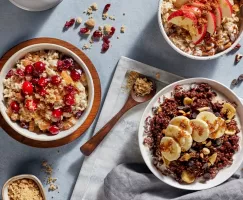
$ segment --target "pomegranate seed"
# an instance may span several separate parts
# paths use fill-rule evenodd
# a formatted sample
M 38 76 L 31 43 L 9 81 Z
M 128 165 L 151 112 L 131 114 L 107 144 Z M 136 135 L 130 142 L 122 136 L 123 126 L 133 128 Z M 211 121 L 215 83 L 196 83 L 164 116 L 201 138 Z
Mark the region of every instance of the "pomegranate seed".
M 71 25 L 72 27 L 75 22 L 75 19 L 73 18 L 71 19 L 65 23 L 64 27 L 67 28 L 71 27 Z
M 72 110 L 71 106 L 65 105 L 67 106 L 65 106 L 62 108 L 63 112 L 66 112 L 71 113 L 72 111 Z
M 31 111 L 35 111 L 37 108 L 37 103 L 35 101 L 31 100 L 26 100 L 25 105 L 26 108 Z
M 25 68 L 25 74 L 29 74 L 29 75 L 33 73 L 33 66 L 31 65 L 27 65 Z
M 59 132 L 59 128 L 57 126 L 53 125 L 49 128 L 49 132 L 53 135 L 57 135 Z
M 101 38 L 102 36 L 102 32 L 98 30 L 97 30 L 93 33 L 93 37 L 96 38 Z
M 75 113 L 75 118 L 78 119 L 82 116 L 83 112 L 84 111 L 77 111 L 79 112 Z
M 20 109 L 18 102 L 14 101 L 12 102 L 11 102 L 10 106 L 13 112 L 18 113 Z
M 63 113 L 61 109 L 54 109 L 52 112 L 52 116 L 56 118 L 61 118 L 61 117 Z
M 64 102 L 66 105 L 70 105 L 71 106 L 75 104 L 75 100 L 74 95 L 70 93 L 70 94 L 65 95 L 64 98 Z
M 34 62 L 33 69 L 34 67 L 34 71 L 37 75 L 38 74 L 39 77 L 39 74 L 43 73 L 45 69 L 45 64 L 43 62 L 39 61 L 35 63 Z
M 23 77 L 24 75 L 24 71 L 20 69 L 17 69 L 16 72 L 16 74 Z
M 28 82 L 30 81 L 25 81 L 22 86 L 22 90 L 25 95 L 31 95 L 33 92 L 33 87 L 32 83 Z
M 106 4 L 104 8 L 103 12 L 107 12 L 109 9 L 111 5 L 112 4 Z
M 77 93 L 77 89 L 71 85 L 66 86 L 64 87 L 65 91 L 69 94 L 72 94 L 73 95 Z
M 116 27 L 111 27 L 111 31 L 109 35 L 111 36 L 114 35 L 116 29 L 114 28 Z
M 52 76 L 51 79 L 51 83 L 54 85 L 59 85 L 61 82 L 61 77 L 56 75 L 54 76 Z
M 38 84 L 38 80 L 40 79 L 36 78 L 32 78 L 31 82 L 33 85 L 37 85 Z
M 105 43 L 105 41 L 102 45 L 102 52 L 106 52 L 109 48 L 109 46 L 110 48 L 109 43 Z
M 9 70 L 5 78 L 7 79 L 13 76 L 14 74 L 13 70 Z
M 20 126 L 23 128 L 28 129 L 29 128 L 29 124 L 26 122 L 20 122 Z
M 74 82 L 75 81 L 76 81 L 80 80 L 81 76 L 81 74 L 76 70 L 72 70 L 70 74 L 70 75 Z
M 48 82 L 49 82 L 47 78 L 41 77 L 38 81 L 38 85 L 42 87 L 43 87 L 47 86 Z
M 81 28 L 80 31 L 81 34 L 84 34 L 88 32 L 90 30 L 87 28 Z
M 48 94 L 46 90 L 44 88 L 40 88 L 38 91 L 39 95 L 43 96 L 43 97 L 47 94 Z

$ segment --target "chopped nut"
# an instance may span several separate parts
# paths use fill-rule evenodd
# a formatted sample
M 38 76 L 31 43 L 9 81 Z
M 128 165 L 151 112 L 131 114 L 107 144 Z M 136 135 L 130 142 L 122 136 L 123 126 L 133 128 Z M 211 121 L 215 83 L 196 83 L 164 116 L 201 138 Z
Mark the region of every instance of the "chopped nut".
M 241 60 L 243 56 L 242 54 L 237 54 L 235 57 L 235 64 L 238 64 Z
M 85 24 L 91 28 L 93 28 L 95 25 L 95 21 L 92 17 L 91 19 L 88 19 Z
M 202 151 L 204 155 L 206 155 L 210 154 L 210 150 L 207 148 L 203 148 Z
M 239 12 L 240 11 L 240 7 L 239 4 L 235 3 L 237 4 L 234 4 L 232 8 L 235 12 Z
M 185 97 L 183 101 L 183 104 L 186 105 L 191 105 L 193 101 L 191 98 L 187 97 Z
M 98 7 L 97 3 L 93 3 L 90 7 L 93 8 L 91 9 L 95 11 L 99 8 Z
M 209 157 L 209 162 L 212 164 L 210 165 L 214 165 L 215 162 L 217 157 L 217 153 L 215 153 Z
M 204 154 L 202 153 L 200 153 L 200 157 L 203 158 L 204 158 Z
M 81 17 L 77 17 L 76 19 L 76 23 L 81 24 L 82 22 L 82 18 Z
M 90 6 L 87 10 L 86 14 L 89 15 L 91 15 L 93 10 L 92 9 Z
M 184 115 L 186 115 L 185 111 L 181 110 L 178 111 L 178 112 Z
M 108 13 L 104 13 L 103 12 L 102 17 L 103 20 L 107 19 L 108 15 Z
M 110 25 L 105 25 L 104 28 L 104 33 L 107 35 L 109 35 L 111 31 L 112 26 Z
M 51 183 L 48 189 L 50 191 L 54 191 L 58 189 L 58 187 L 56 185 L 52 184 Z
M 212 142 L 210 141 L 204 146 L 209 147 L 212 145 Z
M 115 20 L 115 17 L 113 16 L 109 16 L 109 19 L 114 20 Z
M 125 32 L 125 28 L 124 24 L 121 28 L 120 32 L 123 33 Z
M 191 159 L 192 158 L 190 154 L 189 153 L 185 153 L 180 159 L 180 161 L 187 161 Z

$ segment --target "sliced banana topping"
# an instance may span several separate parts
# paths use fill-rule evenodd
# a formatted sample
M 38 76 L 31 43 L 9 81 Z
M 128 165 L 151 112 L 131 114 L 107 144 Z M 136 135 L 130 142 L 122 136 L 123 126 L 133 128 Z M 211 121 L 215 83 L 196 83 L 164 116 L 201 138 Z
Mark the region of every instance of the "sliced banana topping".
M 180 156 L 181 152 L 181 147 L 179 145 L 173 138 L 169 137 L 163 137 L 161 140 L 160 146 L 161 150 L 162 156 L 169 161 L 177 160 Z
M 208 126 L 210 133 L 215 132 L 218 128 L 219 126 L 217 118 L 213 113 L 206 111 L 199 113 L 196 119 L 197 119 L 205 121 L 208 125 Z
M 181 130 L 179 132 L 175 133 L 174 134 L 174 138 L 179 144 L 181 148 L 182 153 L 183 152 L 187 151 L 191 148 L 193 140 L 192 141 L 192 137 L 191 134 L 185 131 Z
M 211 110 L 210 109 L 210 107 L 203 107 L 201 108 L 196 109 L 200 112 L 207 111 Z
M 186 183 L 190 183 L 189 184 L 194 182 L 195 180 L 195 176 L 187 171 L 184 170 L 181 175 L 182 180 Z
M 192 129 L 190 125 L 190 121 L 187 117 L 183 116 L 178 116 L 174 118 L 170 121 L 170 124 L 177 126 L 181 129 L 191 134 L 192 133 Z
M 192 136 L 193 140 L 197 142 L 201 142 L 206 141 L 206 140 L 209 136 L 210 131 L 209 130 L 208 124 L 204 121 L 199 119 L 193 119 L 195 120 L 191 120 L 192 132 Z
M 234 106 L 229 103 L 224 103 L 223 107 L 221 111 L 221 113 L 226 114 L 228 119 L 232 119 L 235 115 L 236 114 L 236 110 Z
M 236 134 L 236 130 L 234 130 L 226 129 L 225 132 L 226 135 L 235 135 Z
M 170 137 L 174 137 L 174 135 L 179 133 L 181 130 L 178 126 L 176 126 L 169 124 L 167 128 L 163 130 L 163 132 L 165 135 L 166 136 Z
M 217 120 L 218 120 L 219 128 L 214 132 L 209 135 L 209 138 L 214 139 L 215 139 L 219 138 L 223 136 L 226 130 L 226 124 L 225 120 L 219 117 Z

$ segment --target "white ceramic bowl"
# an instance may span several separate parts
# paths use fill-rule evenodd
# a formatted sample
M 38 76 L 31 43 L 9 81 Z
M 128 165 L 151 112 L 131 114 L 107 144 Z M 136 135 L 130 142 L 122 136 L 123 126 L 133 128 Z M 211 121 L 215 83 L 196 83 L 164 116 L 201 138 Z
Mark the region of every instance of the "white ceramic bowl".
M 58 140 L 67 136 L 68 136 L 78 129 L 84 122 L 88 116 L 91 110 L 93 104 L 94 98 L 94 87 L 92 77 L 87 66 L 85 64 L 77 55 L 70 50 L 64 47 L 58 45 L 47 43 L 39 43 L 41 44 L 37 44 L 26 47 L 17 52 L 9 58 L 9 59 L 5 64 L 2 69 L 0 76 L 0 110 L 3 117 L 6 121 L 15 131 L 24 136 L 31 139 L 39 141 L 51 141 Z M 38 134 L 31 132 L 28 130 L 21 127 L 16 123 L 12 121 L 11 120 L 6 113 L 6 107 L 4 103 L 3 94 L 3 79 L 4 81 L 6 75 L 10 69 L 14 67 L 16 63 L 16 61 L 23 57 L 26 53 L 40 50 L 44 50 L 42 49 L 52 50 L 56 50 L 61 52 L 73 58 L 82 68 L 86 75 L 88 84 L 88 106 L 83 114 L 76 124 L 74 126 L 67 130 L 63 131 L 56 135 Z
M 43 186 L 40 180 L 35 176 L 27 174 L 23 174 L 25 175 L 20 175 L 13 177 L 7 181 L 4 185 L 2 189 L 2 200 L 10 200 L 9 196 L 8 195 L 8 186 L 13 182 L 17 180 L 24 179 L 30 179 L 34 181 L 38 186 L 43 197 L 43 200 L 46 200 L 46 198 Z
M 182 55 L 192 59 L 199 60 L 210 60 L 215 59 L 226 54 L 232 50 L 240 41 L 243 36 L 243 30 L 242 32 L 243 27 L 241 25 L 240 29 L 240 33 L 238 37 L 234 43 L 233 43 L 231 47 L 223 51 L 212 56 L 197 56 L 191 55 L 183 51 L 176 46 L 169 38 L 166 33 L 164 29 L 163 23 L 161 17 L 162 14 L 161 9 L 162 4 L 164 0 L 160 0 L 159 2 L 158 15 L 158 21 L 161 32 L 164 38 L 171 47 L 176 51 Z
M 170 95 L 169 93 L 173 90 L 176 85 L 185 85 L 195 83 L 208 83 L 217 93 L 222 94 L 225 98 L 231 102 L 235 102 L 238 106 L 237 107 L 237 113 L 239 120 L 239 126 L 242 127 L 243 123 L 243 106 L 239 98 L 229 89 L 225 86 L 218 82 L 209 79 L 201 78 L 194 78 L 190 79 L 187 79 L 176 82 L 166 87 L 157 93 L 156 95 L 150 102 L 147 106 L 142 116 L 141 122 L 140 122 L 138 135 L 140 151 L 146 164 L 153 174 L 157 177 L 162 181 L 174 187 L 182 189 L 191 190 L 201 190 L 206 189 L 217 186 L 225 181 L 235 173 L 240 166 L 243 160 L 243 148 L 242 131 L 240 127 L 240 131 L 239 136 L 240 137 L 239 144 L 240 147 L 238 152 L 234 154 L 233 159 L 233 164 L 230 166 L 219 171 L 219 172 L 215 178 L 206 182 L 206 183 L 195 182 L 191 184 L 181 184 L 176 181 L 168 176 L 164 176 L 160 171 L 156 169 L 152 162 L 152 156 L 150 151 L 148 147 L 146 147 L 143 143 L 145 137 L 144 130 L 144 122 L 148 116 L 153 116 L 152 111 L 152 107 L 158 106 L 158 98 L 163 99 L 162 95 Z

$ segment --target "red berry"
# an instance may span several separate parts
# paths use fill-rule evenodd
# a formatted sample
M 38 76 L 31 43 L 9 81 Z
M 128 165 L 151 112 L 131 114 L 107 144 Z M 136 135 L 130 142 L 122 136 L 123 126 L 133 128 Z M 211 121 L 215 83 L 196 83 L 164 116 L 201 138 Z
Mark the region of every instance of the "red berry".
M 80 31 L 81 34 L 84 34 L 88 32 L 90 30 L 87 28 L 81 28 Z
M 84 111 L 77 111 L 79 112 L 75 113 L 75 118 L 78 119 L 82 116 L 83 112 Z
M 59 119 L 59 117 L 60 119 L 63 113 L 61 109 L 54 109 L 52 112 L 52 116 Z
M 112 4 L 106 4 L 104 8 L 103 12 L 107 12 L 109 9 L 111 5 Z
M 17 69 L 16 72 L 16 74 L 23 77 L 24 75 L 24 71 L 20 69 Z
M 70 19 L 70 20 L 66 22 L 64 26 L 66 27 L 64 28 L 69 28 L 70 27 L 75 23 L 75 19 L 74 18 Z
M 77 81 L 80 80 L 81 76 L 81 75 L 78 71 L 74 69 L 74 70 L 71 71 L 70 75 L 73 80 L 73 81 Z
M 14 101 L 12 102 L 11 102 L 10 106 L 13 112 L 18 113 L 20 108 L 18 102 Z
M 74 95 L 70 93 L 70 94 L 65 95 L 64 98 L 64 102 L 66 105 L 70 105 L 71 106 L 75 104 L 75 100 Z
M 98 30 L 97 30 L 93 33 L 93 37 L 96 38 L 101 38 L 102 36 L 102 32 Z
M 72 94 L 73 95 L 77 93 L 77 89 L 71 85 L 66 86 L 64 87 L 65 91 L 69 94 Z
M 34 86 L 38 84 L 38 80 L 40 79 L 37 78 L 32 78 L 31 82 Z
M 33 73 L 33 66 L 31 65 L 27 65 L 25 68 L 25 74 L 28 74 L 29 75 Z
M 67 58 L 62 61 L 63 63 L 64 69 L 67 69 L 71 67 L 72 66 L 74 66 L 74 62 L 72 58 Z
M 49 132 L 54 135 L 57 135 L 59 132 L 59 128 L 57 126 L 53 125 L 49 128 Z
M 65 105 L 67 106 L 65 106 L 62 108 L 63 112 L 66 112 L 71 113 L 72 111 L 72 110 L 71 106 Z
M 116 28 L 115 30 L 115 27 L 111 27 L 111 30 L 109 35 L 112 36 L 115 32 Z
M 107 37 L 103 37 L 103 41 L 104 43 L 108 43 L 109 44 L 110 43 L 109 38 L 110 37 L 105 36 Z
M 38 85 L 42 87 L 43 87 L 47 86 L 48 82 L 49 82 L 47 78 L 41 77 L 38 81 Z
M 36 74 L 40 74 L 44 72 L 45 68 L 45 64 L 43 62 L 39 61 L 35 63 L 34 62 L 33 69 L 34 67 L 34 71 Z
M 61 82 L 61 77 L 57 75 L 53 76 L 51 78 L 51 83 L 54 85 L 59 85 Z
M 106 52 L 109 48 L 109 46 L 110 48 L 109 43 L 105 43 L 105 41 L 102 45 L 102 52 Z
M 46 90 L 44 88 L 40 88 L 38 91 L 39 95 L 43 96 L 43 97 L 47 94 L 48 94 Z
M 35 111 L 37 108 L 37 103 L 35 101 L 31 100 L 26 100 L 25 105 L 26 108 L 31 111 Z
M 9 70 L 5 78 L 7 79 L 14 75 L 14 74 L 13 70 Z
M 30 81 L 25 81 L 22 86 L 22 90 L 25 95 L 31 95 L 33 92 L 33 87 L 32 83 L 28 82 Z

